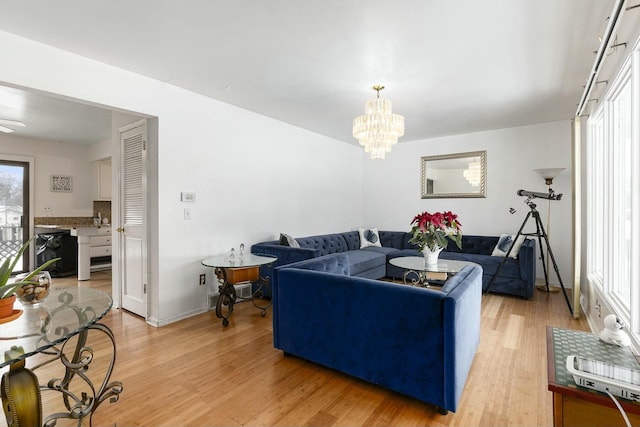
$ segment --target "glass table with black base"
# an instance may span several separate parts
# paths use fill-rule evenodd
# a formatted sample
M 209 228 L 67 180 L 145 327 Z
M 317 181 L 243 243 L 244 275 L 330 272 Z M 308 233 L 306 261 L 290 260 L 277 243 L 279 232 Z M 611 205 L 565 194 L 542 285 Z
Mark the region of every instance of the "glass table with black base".
M 201 261 L 202 265 L 213 268 L 220 284 L 219 289 L 219 295 L 216 304 L 216 316 L 222 319 L 222 325 L 226 327 L 229 323 L 228 319 L 232 315 L 234 305 L 237 297 L 232 277 L 236 276 L 238 272 L 243 272 L 254 269 L 258 271 L 261 266 L 272 266 L 275 261 L 277 261 L 277 257 L 254 255 L 256 254 L 245 254 L 244 256 L 231 259 L 227 256 L 218 256 L 205 259 Z M 265 317 L 267 309 L 271 307 L 271 301 L 265 304 L 259 302 L 270 289 L 269 279 L 258 275 L 256 282 L 258 286 L 256 290 L 252 292 L 251 298 L 254 306 L 261 310 L 261 315 Z
M 440 258 L 436 266 L 428 266 L 425 261 L 424 257 L 418 256 L 410 256 L 406 257 L 399 257 L 390 259 L 389 263 L 393 265 L 404 269 L 403 279 L 403 283 L 409 285 L 423 287 L 431 287 L 430 279 L 435 284 L 440 285 L 450 277 L 457 273 L 465 266 L 478 266 L 478 264 L 466 261 L 450 260 Z

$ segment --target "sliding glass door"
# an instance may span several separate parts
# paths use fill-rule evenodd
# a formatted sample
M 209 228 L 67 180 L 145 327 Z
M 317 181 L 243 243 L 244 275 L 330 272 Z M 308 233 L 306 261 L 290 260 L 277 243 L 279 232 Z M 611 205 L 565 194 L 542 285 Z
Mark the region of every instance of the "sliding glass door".
M 8 257 L 14 257 L 24 242 L 28 239 L 29 235 L 27 228 L 29 223 L 29 199 L 28 195 L 29 183 L 29 162 L 0 160 L 0 263 L 4 263 Z M 26 251 L 15 267 L 13 273 L 20 273 L 28 270 L 29 262 L 29 251 Z

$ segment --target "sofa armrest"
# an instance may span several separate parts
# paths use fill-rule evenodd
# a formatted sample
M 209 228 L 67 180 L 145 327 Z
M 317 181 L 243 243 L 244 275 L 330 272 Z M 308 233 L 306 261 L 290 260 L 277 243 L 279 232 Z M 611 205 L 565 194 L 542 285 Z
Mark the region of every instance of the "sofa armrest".
M 290 264 L 296 262 L 318 257 L 320 252 L 318 249 L 304 248 L 295 248 L 274 243 L 258 243 L 251 246 L 251 253 L 258 255 L 274 256 L 278 258 L 273 267 Z
M 444 359 L 445 363 L 444 376 L 445 391 L 444 389 L 445 408 L 455 411 L 465 385 L 468 374 L 475 356 L 480 339 L 480 328 L 483 269 L 478 266 L 466 266 L 446 283 L 451 287 L 444 301 Z
M 521 278 L 526 282 L 528 286 L 533 287 L 536 279 L 536 241 L 533 239 L 525 239 L 518 253 L 518 258 Z

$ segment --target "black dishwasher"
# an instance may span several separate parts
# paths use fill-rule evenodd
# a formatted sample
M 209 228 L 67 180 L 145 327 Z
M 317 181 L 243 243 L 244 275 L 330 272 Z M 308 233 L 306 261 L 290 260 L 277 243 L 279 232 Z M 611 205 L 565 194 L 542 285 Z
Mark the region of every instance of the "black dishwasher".
M 73 236 L 67 231 L 58 231 L 60 232 L 42 233 L 37 235 L 36 242 L 36 266 L 39 266 L 52 259 L 57 258 L 62 258 L 44 269 L 49 271 L 52 277 L 63 277 L 73 275 L 77 273 L 77 238 Z

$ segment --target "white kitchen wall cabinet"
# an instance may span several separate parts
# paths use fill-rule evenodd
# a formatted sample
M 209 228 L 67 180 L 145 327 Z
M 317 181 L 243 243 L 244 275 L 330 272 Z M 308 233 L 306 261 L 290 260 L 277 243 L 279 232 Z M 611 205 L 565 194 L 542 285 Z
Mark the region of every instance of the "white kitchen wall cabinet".
M 94 172 L 94 196 L 95 200 L 111 200 L 112 194 L 112 186 L 111 182 L 112 170 L 112 166 L 111 159 L 103 159 L 105 160 L 96 161 L 93 168 Z

